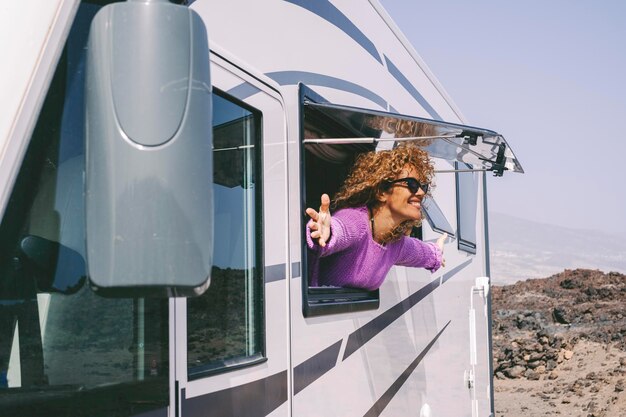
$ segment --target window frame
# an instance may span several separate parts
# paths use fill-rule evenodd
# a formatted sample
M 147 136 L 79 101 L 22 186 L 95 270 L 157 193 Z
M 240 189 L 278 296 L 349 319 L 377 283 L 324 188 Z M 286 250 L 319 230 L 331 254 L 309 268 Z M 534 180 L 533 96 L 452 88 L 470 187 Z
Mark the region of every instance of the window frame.
M 334 314 L 354 312 L 379 309 L 380 304 L 380 293 L 378 289 L 373 291 L 338 287 L 310 287 L 308 272 L 308 250 L 306 244 L 306 228 L 307 218 L 304 214 L 301 231 L 301 259 L 302 268 L 301 273 L 302 307 L 303 317 L 311 317 Z M 327 103 L 328 101 L 300 82 L 299 87 L 299 129 L 300 163 L 300 213 L 305 213 L 306 205 L 306 153 L 304 141 L 304 116 L 305 100 L 321 103 Z
M 303 316 L 308 317 L 331 314 L 377 309 L 380 305 L 380 297 L 379 290 L 371 291 L 337 287 L 309 287 L 308 282 L 308 250 L 306 246 L 306 227 L 302 227 L 302 286 Z M 304 85 L 300 83 L 299 91 L 300 153 L 301 157 L 300 166 L 300 178 L 301 196 L 300 212 L 304 213 L 307 206 L 307 153 L 304 141 L 305 135 L 305 102 L 334 105 L 327 100 Z M 424 220 L 428 222 L 432 230 L 439 233 L 447 233 L 451 239 L 457 236 L 452 226 L 432 196 L 428 200 L 428 207 L 424 207 L 425 216 Z M 421 227 L 414 229 L 410 236 L 421 239 L 423 231 Z M 350 131 L 352 137 L 360 137 L 361 133 L 342 126 L 336 126 Z M 303 226 L 308 220 L 307 216 L 303 215 Z
M 477 254 L 477 235 L 475 232 L 473 240 L 464 238 L 463 233 L 463 225 L 461 213 L 463 209 L 463 188 L 461 182 L 461 175 L 478 174 L 477 172 L 459 172 L 459 170 L 470 169 L 474 169 L 471 164 L 457 162 L 455 164 L 455 176 L 456 198 L 457 235 L 458 249 L 471 254 Z M 478 211 L 476 208 L 474 222 L 472 225 L 475 229 Z M 476 187 L 479 187 L 479 183 L 476 179 Z M 476 204 L 478 203 L 478 199 L 476 199 Z
M 359 153 L 376 149 L 379 143 L 414 141 L 428 152 L 431 157 L 449 161 L 471 163 L 474 171 L 492 171 L 497 176 L 502 176 L 504 171 L 524 172 L 517 158 L 502 135 L 494 131 L 460 124 L 393 113 L 383 110 L 374 110 L 331 103 L 300 82 L 299 86 L 300 157 L 301 213 L 307 206 L 306 200 L 314 198 L 309 194 L 320 190 L 306 190 L 307 159 L 309 154 L 305 145 L 352 145 L 351 152 L 346 155 L 332 155 L 333 148 L 323 150 L 331 150 L 331 160 L 336 156 L 349 158 Z M 303 313 L 305 317 L 344 311 L 354 311 L 352 307 L 341 307 L 354 301 L 353 297 L 342 298 L 333 291 L 337 288 L 329 287 L 326 298 L 321 297 L 323 301 L 339 304 L 335 309 L 316 304 L 308 286 L 307 247 L 302 243 L 302 287 Z M 448 234 L 451 239 L 459 235 L 454 230 L 434 199 L 430 198 L 430 208 L 424 207 L 426 220 L 434 231 Z M 313 116 L 314 121 L 306 127 L 315 129 L 316 125 L 328 122 L 327 130 L 318 132 L 325 136 L 305 138 L 305 111 L 308 106 L 320 113 Z M 459 241 L 459 248 L 475 255 L 477 243 L 464 239 Z M 305 225 L 308 219 L 303 213 L 302 240 L 306 237 Z M 453 172 L 457 170 L 435 170 L 435 174 Z M 457 185 L 457 221 L 460 213 L 458 204 L 459 188 Z M 338 169 L 338 175 L 333 174 L 336 178 L 345 173 Z M 359 309 L 369 309 L 368 305 L 355 307 Z M 378 299 L 379 295 L 373 293 L 372 298 Z M 325 171 L 319 170 L 322 175 L 326 175 Z M 418 236 L 421 230 L 414 230 Z M 324 163 L 325 156 L 319 159 Z M 331 184 L 330 189 L 337 185 Z
M 267 338 L 265 320 L 265 279 L 264 262 L 263 191 L 263 111 L 254 107 L 214 86 L 212 92 L 223 99 L 248 111 L 253 115 L 254 133 L 253 141 L 255 150 L 253 175 L 255 179 L 254 186 L 255 223 L 254 238 L 255 249 L 253 270 L 255 290 L 258 295 L 256 324 L 260 333 L 258 337 L 259 351 L 249 356 L 241 356 L 207 363 L 191 368 L 189 366 L 188 357 L 185 364 L 188 381 L 193 381 L 216 375 L 221 374 L 267 362 Z M 189 302 L 186 302 L 185 324 L 188 328 L 189 312 Z M 189 351 L 188 340 L 189 335 L 186 331 L 185 349 L 187 356 Z

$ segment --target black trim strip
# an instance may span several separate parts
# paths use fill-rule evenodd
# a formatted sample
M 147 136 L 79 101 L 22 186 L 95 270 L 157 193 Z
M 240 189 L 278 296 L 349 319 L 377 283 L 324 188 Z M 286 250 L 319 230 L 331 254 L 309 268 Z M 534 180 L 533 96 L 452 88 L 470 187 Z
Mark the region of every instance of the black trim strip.
M 307 0 L 285 0 L 288 2 L 301 7 L 320 17 L 333 25 L 350 37 L 371 55 L 375 59 L 382 64 L 381 58 L 374 44 L 350 19 L 332 4 L 328 1 L 317 0 L 313 1 Z
M 264 271 L 265 284 L 272 282 L 286 279 L 285 269 L 287 264 L 282 264 L 277 264 L 273 265 L 265 266 Z
M 450 320 L 446 324 L 417 357 L 378 400 L 374 404 L 364 415 L 364 417 L 376 417 L 380 415 L 405 382 L 407 381 L 409 377 L 438 339 L 451 322 Z
M 427 101 L 418 91 L 413 85 L 402 73 L 389 59 L 385 54 L 384 58 L 389 72 L 411 95 L 430 115 L 434 119 L 439 121 L 443 120 L 439 114 L 435 110 Z
M 287 372 L 286 370 L 265 378 L 234 387 L 188 399 L 182 396 L 182 417 L 225 417 L 229 416 L 264 417 L 287 401 L 288 397 L 287 386 Z
M 294 369 L 294 395 L 297 394 L 309 385 L 318 379 L 336 365 L 342 342 L 340 339 L 339 341 L 326 348 L 298 365 Z
M 311 72 L 299 71 L 277 71 L 264 74 L 269 77 L 281 85 L 296 85 L 300 83 L 311 85 L 323 86 L 352 93 L 363 97 L 375 103 L 386 110 L 387 106 L 387 101 L 372 91 L 355 83 L 335 77 Z
M 439 280 L 441 279 L 437 278 L 411 295 L 350 334 L 347 343 L 343 358 L 345 360 L 370 340 L 432 292 L 440 285 Z M 461 270 L 471 263 L 471 258 L 443 275 L 441 285 Z
M 180 394 L 181 396 L 180 384 L 179 380 L 175 380 L 175 396 L 174 400 L 175 404 L 174 403 L 175 409 L 175 416 L 178 417 L 180 416 Z
M 489 367 L 490 407 L 491 414 L 495 416 L 494 388 L 493 379 L 494 372 L 493 359 L 493 337 L 492 333 L 493 329 L 492 308 L 491 290 L 487 299 L 488 307 L 488 334 L 489 356 Z M 482 176 L 483 194 L 484 237 L 485 241 L 484 245 L 486 276 L 491 277 L 490 256 L 489 224 L 488 217 L 487 175 L 484 172 Z

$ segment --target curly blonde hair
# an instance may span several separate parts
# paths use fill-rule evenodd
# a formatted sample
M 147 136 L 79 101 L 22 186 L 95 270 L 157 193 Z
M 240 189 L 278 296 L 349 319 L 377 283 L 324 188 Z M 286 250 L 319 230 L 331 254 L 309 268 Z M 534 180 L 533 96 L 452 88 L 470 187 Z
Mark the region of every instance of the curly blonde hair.
M 408 167 L 414 167 L 418 174 L 417 180 L 423 183 L 431 183 L 434 175 L 434 168 L 427 152 L 417 146 L 407 143 L 398 145 L 395 149 L 376 152 L 369 152 L 361 154 L 357 159 L 349 175 L 333 199 L 333 207 L 337 209 L 362 206 L 367 206 L 372 212 L 376 211 L 381 204 L 377 197 L 380 193 L 389 190 L 390 182 L 394 180 Z M 410 231 L 412 227 L 416 225 L 416 221 L 405 221 L 393 230 L 383 241 L 389 241 L 394 240 Z

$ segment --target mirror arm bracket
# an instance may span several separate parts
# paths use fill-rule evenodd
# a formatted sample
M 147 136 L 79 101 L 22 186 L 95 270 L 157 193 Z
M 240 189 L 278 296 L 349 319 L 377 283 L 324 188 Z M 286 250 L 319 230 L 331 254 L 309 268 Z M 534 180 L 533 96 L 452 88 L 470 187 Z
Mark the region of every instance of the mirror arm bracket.
M 463 138 L 464 140 L 463 144 L 465 145 L 476 146 L 478 141 L 478 137 L 483 137 L 480 134 L 466 130 L 463 130 L 463 131 L 455 137 L 459 138 Z
M 506 166 L 506 158 L 505 154 L 506 148 L 506 144 L 501 142 L 498 146 L 498 151 L 496 156 L 496 160 L 495 162 L 488 159 L 482 158 L 481 159 L 492 164 L 490 169 L 494 174 L 495 177 L 499 177 L 503 176 L 503 172 L 508 169 Z

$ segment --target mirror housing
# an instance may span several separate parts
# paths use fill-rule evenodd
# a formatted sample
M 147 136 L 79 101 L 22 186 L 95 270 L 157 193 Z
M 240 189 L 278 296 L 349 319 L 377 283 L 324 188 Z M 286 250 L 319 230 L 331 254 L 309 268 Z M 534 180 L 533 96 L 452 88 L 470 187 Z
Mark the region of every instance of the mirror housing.
M 191 9 L 161 0 L 128 1 L 102 7 L 92 22 L 88 45 L 85 94 L 86 114 L 85 192 L 87 268 L 91 285 L 96 293 L 106 296 L 188 296 L 201 294 L 208 286 L 213 254 L 213 218 L 212 107 L 207 33 L 201 18 Z

